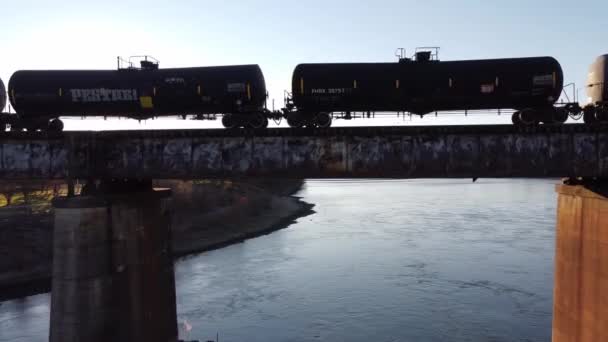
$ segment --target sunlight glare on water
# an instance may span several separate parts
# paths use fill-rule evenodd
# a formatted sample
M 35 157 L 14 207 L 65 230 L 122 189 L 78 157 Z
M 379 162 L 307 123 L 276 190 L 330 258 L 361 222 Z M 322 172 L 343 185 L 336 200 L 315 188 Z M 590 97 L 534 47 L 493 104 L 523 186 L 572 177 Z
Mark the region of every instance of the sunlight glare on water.
M 194 325 L 193 336 L 211 337 L 219 330 L 222 341 L 542 341 L 550 341 L 555 212 L 554 180 L 488 180 L 473 183 L 469 180 L 328 180 L 308 181 L 304 190 L 299 193 L 307 202 L 316 204 L 316 214 L 302 219 L 285 230 L 221 250 L 182 260 L 177 267 L 179 314 Z

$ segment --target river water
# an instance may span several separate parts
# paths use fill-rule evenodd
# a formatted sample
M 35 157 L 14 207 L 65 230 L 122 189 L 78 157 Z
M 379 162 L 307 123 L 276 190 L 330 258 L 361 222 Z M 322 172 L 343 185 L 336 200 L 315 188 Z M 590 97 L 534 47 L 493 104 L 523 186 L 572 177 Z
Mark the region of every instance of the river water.
M 482 179 L 473 184 L 470 180 L 310 180 L 299 194 L 305 201 L 315 204 L 315 214 L 300 219 L 286 229 L 222 249 L 182 259 L 176 264 L 177 300 L 181 337 L 204 341 L 215 337 L 217 331 L 222 341 L 550 341 L 551 325 L 554 239 L 556 208 L 555 180 L 504 180 Z M 45 341 L 48 335 L 49 295 L 40 295 L 0 303 L 0 341 Z M 183 322 L 187 322 L 193 329 L 186 333 Z

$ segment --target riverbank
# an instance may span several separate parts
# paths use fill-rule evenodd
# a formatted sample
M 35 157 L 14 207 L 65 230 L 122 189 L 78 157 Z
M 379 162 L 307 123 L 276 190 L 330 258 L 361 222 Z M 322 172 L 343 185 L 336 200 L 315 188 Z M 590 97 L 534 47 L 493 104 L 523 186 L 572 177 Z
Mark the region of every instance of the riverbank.
M 174 206 L 172 223 L 173 245 L 173 252 L 176 257 L 212 250 L 262 235 L 287 227 L 297 219 L 313 213 L 313 206 L 292 195 L 301 189 L 304 181 L 281 181 L 277 182 L 249 181 L 244 183 L 222 182 L 222 191 L 210 191 L 210 186 L 214 188 L 213 182 L 200 182 L 194 185 L 188 182 L 171 181 L 161 182 L 157 185 L 173 189 Z M 205 210 L 200 211 L 203 205 Z
M 219 248 L 278 230 L 287 227 L 297 219 L 313 213 L 313 206 L 292 195 L 303 187 L 302 180 L 272 181 L 249 181 L 237 182 L 213 180 L 201 180 L 199 181 L 156 181 L 155 186 L 172 188 L 173 194 L 172 241 L 174 256 L 178 257 Z M 53 216 L 50 204 L 46 208 L 37 203 L 37 210 L 33 213 L 26 204 L 0 208 L 0 301 L 49 291 L 52 266 L 52 244 Z

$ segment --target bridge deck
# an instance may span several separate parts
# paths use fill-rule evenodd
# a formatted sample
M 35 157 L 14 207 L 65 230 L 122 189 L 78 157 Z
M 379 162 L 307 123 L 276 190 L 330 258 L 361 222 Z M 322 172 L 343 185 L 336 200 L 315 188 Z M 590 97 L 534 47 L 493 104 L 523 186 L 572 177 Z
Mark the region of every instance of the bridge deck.
M 608 177 L 608 126 L 590 126 L 573 124 L 557 126 L 517 127 L 510 125 L 364 127 L 342 127 L 326 129 L 309 129 L 229 130 L 220 129 L 200 130 L 158 130 L 46 133 L 8 132 L 0 136 L 0 176 L 4 179 L 48 179 L 102 177 L 125 178 L 157 178 L 190 179 L 213 177 L 261 176 L 318 178 L 335 177 L 443 178 L 460 177 Z

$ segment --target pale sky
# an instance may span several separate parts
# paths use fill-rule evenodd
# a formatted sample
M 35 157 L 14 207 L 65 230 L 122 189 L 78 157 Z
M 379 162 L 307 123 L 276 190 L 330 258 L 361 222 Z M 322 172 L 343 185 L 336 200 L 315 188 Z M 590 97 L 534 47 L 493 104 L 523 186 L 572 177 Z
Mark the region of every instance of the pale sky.
M 416 46 L 441 46 L 440 56 L 442 60 L 512 57 L 548 55 L 558 59 L 564 70 L 566 82 L 576 82 L 581 91 L 580 96 L 584 100 L 584 83 L 589 65 L 599 55 L 608 53 L 607 0 L 581 1 L 514 0 L 508 1 L 399 0 L 351 1 L 157 1 L 22 1 L 2 1 L 0 77 L 6 84 L 13 71 L 21 69 L 110 69 L 116 68 L 116 56 L 149 54 L 160 60 L 160 67 L 181 67 L 240 64 L 259 64 L 263 70 L 271 99 L 275 97 L 277 105 L 282 104 L 283 90 L 289 89 L 293 67 L 302 62 L 376 62 L 395 61 L 394 50 L 402 46 L 412 53 Z

